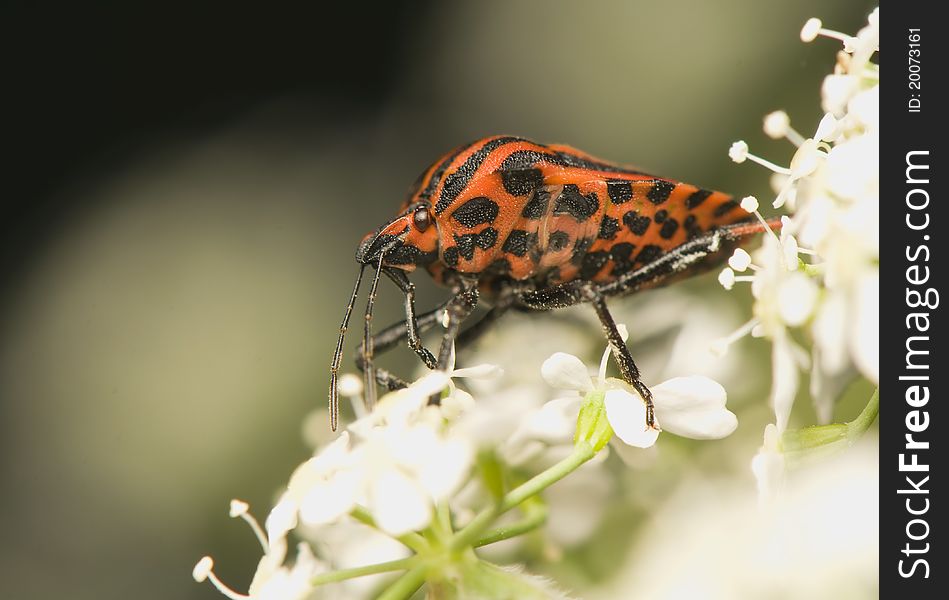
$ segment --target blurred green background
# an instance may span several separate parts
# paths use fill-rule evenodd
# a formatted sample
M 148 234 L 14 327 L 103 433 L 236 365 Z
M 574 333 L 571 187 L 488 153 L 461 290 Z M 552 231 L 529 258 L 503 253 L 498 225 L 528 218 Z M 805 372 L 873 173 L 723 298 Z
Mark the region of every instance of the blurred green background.
M 263 518 L 275 492 L 306 454 L 300 422 L 314 407 L 323 407 L 334 336 L 355 273 L 353 255 L 360 236 L 391 215 L 420 169 L 452 146 L 484 135 L 506 133 L 573 145 L 598 156 L 708 187 L 769 197 L 767 172 L 728 161 L 730 142 L 744 138 L 758 154 L 787 161 L 789 147 L 760 133 L 763 114 L 783 107 L 801 131 L 812 131 L 820 117 L 819 87 L 837 52 L 830 41 L 801 44 L 797 32 L 808 17 L 819 15 L 830 28 L 856 32 L 875 3 L 860 1 L 587 2 L 495 1 L 460 3 L 389 2 L 377 9 L 358 4 L 297 14 L 272 7 L 243 12 L 233 7 L 43 7 L 7 3 L 0 11 L 8 86 L 5 119 L 15 157 L 6 166 L 0 319 L 0 598 L 213 598 L 217 594 L 189 578 L 198 557 L 212 553 L 224 580 L 245 590 L 260 554 L 247 530 L 226 517 L 229 498 L 241 497 Z M 378 322 L 395 320 L 401 307 L 394 291 L 384 282 Z M 420 304 L 427 307 L 442 295 L 423 279 Z M 760 443 L 760 427 L 739 429 L 747 449 Z M 415 359 L 399 351 L 386 363 L 407 371 Z M 696 290 L 717 288 L 711 275 Z

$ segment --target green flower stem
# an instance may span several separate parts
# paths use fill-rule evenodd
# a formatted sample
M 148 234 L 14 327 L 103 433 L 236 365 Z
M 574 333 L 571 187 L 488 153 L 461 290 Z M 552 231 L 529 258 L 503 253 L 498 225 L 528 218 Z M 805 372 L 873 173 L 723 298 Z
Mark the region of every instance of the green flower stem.
M 422 586 L 425 581 L 426 569 L 425 565 L 417 565 L 401 576 L 390 586 L 379 595 L 377 600 L 404 600 L 409 598 Z
M 447 501 L 438 504 L 436 507 L 436 515 L 438 526 L 438 533 L 446 543 L 450 538 L 453 532 L 453 531 L 450 507 Z
M 879 412 L 879 388 L 877 388 L 872 395 L 868 403 L 857 417 L 852 421 L 847 424 L 847 437 L 852 441 L 856 439 L 868 430 L 877 417 Z
M 394 571 L 411 569 L 418 565 L 418 559 L 414 557 L 407 558 L 359 567 L 338 570 L 320 574 L 311 579 L 311 584 L 315 586 L 332 583 L 363 576 Z
M 879 412 L 879 388 L 877 388 L 864 408 L 858 416 L 850 422 L 808 427 L 795 430 L 788 430 L 782 435 L 781 442 L 782 450 L 789 455 L 799 458 L 818 452 L 831 451 L 849 446 L 856 442 L 869 428 L 876 419 Z
M 580 440 L 575 446 L 571 454 L 562 460 L 511 491 L 497 504 L 481 512 L 452 538 L 450 549 L 457 551 L 472 545 L 489 525 L 499 516 L 539 493 L 566 476 L 594 457 L 596 453 L 593 446 L 588 441 Z
M 522 535 L 540 527 L 546 522 L 548 512 L 546 506 L 538 502 L 535 506 L 527 509 L 525 518 L 509 525 L 499 527 L 484 534 L 474 543 L 474 547 L 480 547 L 515 537 Z
M 421 535 L 414 532 L 399 535 L 394 538 L 417 553 L 426 551 L 429 547 L 428 541 Z M 350 513 L 353 518 L 373 528 L 378 530 L 379 528 L 372 516 L 364 507 L 357 505 Z

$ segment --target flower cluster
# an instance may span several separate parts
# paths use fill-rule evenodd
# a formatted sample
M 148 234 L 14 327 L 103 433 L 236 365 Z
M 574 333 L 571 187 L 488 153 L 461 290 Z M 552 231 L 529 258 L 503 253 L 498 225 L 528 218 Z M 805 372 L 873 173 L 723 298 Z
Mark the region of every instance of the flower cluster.
M 811 395 L 822 423 L 831 421 L 835 400 L 856 371 L 877 385 L 879 380 L 879 167 L 879 66 L 870 61 L 879 46 L 879 8 L 870 13 L 867 24 L 855 37 L 825 29 L 817 18 L 806 22 L 800 38 L 807 43 L 822 35 L 842 42 L 834 72 L 825 78 L 821 91 L 824 116 L 812 136 L 806 137 L 791 127 L 789 116 L 780 110 L 764 117 L 764 131 L 770 138 L 785 138 L 798 148 L 786 168 L 751 154 L 745 141 L 734 142 L 728 154 L 737 163 L 751 160 L 773 171 L 774 208 L 784 208 L 792 214 L 781 218 L 780 234 L 772 232 L 754 254 L 737 249 L 718 279 L 727 290 L 739 283 L 750 282 L 754 303 L 754 318 L 732 336 L 718 342 L 718 351 L 746 333 L 769 339 L 772 344 L 772 401 L 776 423 L 766 433 L 765 445 L 754 466 L 761 482 L 774 476 L 765 464 L 774 464 L 778 437 L 785 431 L 798 388 L 800 370 L 810 369 Z M 743 199 L 741 206 L 765 222 L 758 209 L 758 200 L 750 196 Z M 800 332 L 813 342 L 810 353 L 795 341 Z
M 202 558 L 193 574 L 197 581 L 209 580 L 229 598 L 308 598 L 317 591 L 327 592 L 325 584 L 345 582 L 347 598 L 372 592 L 370 587 L 353 587 L 351 579 L 400 570 L 409 571 L 391 589 L 421 568 L 424 578 L 406 585 L 405 592 L 412 592 L 428 577 L 440 585 L 471 585 L 549 593 L 547 582 L 515 570 L 499 569 L 482 561 L 472 562 L 458 551 L 500 541 L 541 525 L 547 512 L 537 494 L 595 457 L 614 436 L 630 448 L 648 448 L 658 440 L 660 430 L 646 426 L 645 400 L 625 381 L 606 377 L 610 351 L 607 347 L 595 377 L 578 357 L 557 352 L 542 363 L 541 376 L 563 396 L 535 406 L 521 404 L 519 419 L 498 419 L 498 402 L 518 405 L 516 399 L 498 391 L 477 402 L 453 382 L 456 377 L 487 378 L 499 376 L 501 369 L 488 365 L 432 372 L 405 389 L 385 395 L 370 413 L 361 406 L 359 380 L 344 378 L 340 389 L 362 416 L 295 470 L 262 529 L 249 514 L 247 504 L 234 500 L 230 514 L 248 521 L 265 551 L 247 597 L 228 588 L 213 574 L 211 557 Z M 704 377 L 677 377 L 653 387 L 657 420 L 667 432 L 698 439 L 724 438 L 737 428 L 737 417 L 725 408 L 726 396 L 721 384 Z M 553 465 L 513 490 L 505 483 L 513 469 L 522 469 L 530 462 Z M 515 507 L 524 512 L 526 525 L 504 527 L 492 533 L 488 528 L 496 518 Z M 300 542 L 295 562 L 285 566 L 290 532 L 314 543 Z M 371 556 L 381 561 L 371 565 L 347 565 L 346 557 L 353 554 L 364 561 Z M 383 551 L 368 550 L 381 539 L 391 542 Z M 318 549 L 323 561 L 315 557 L 312 548 Z

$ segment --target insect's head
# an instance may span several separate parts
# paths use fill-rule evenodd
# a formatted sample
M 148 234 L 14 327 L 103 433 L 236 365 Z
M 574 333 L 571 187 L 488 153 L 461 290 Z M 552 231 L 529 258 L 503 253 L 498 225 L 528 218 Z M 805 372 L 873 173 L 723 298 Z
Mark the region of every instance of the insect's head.
M 432 207 L 426 202 L 418 202 L 410 205 L 396 218 L 364 237 L 356 252 L 356 260 L 363 264 L 378 264 L 381 258 L 382 266 L 389 266 L 411 272 L 417 266 L 430 264 L 438 259 L 438 228 Z

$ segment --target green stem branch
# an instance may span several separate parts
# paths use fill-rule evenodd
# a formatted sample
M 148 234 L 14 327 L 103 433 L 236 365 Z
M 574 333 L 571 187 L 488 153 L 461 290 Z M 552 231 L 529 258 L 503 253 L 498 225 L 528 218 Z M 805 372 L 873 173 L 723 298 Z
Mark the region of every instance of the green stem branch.
M 379 595 L 377 600 L 405 600 L 411 597 L 422 585 L 425 581 L 426 568 L 422 565 L 417 565 L 399 578 L 390 586 Z
M 316 586 L 374 574 L 410 569 L 417 565 L 418 559 L 414 557 L 402 559 L 359 567 L 338 570 L 320 574 L 315 576 L 311 580 L 312 585 Z
M 497 504 L 482 511 L 470 522 L 456 534 L 451 543 L 451 549 L 457 551 L 473 544 L 487 527 L 498 517 L 561 479 L 595 456 L 596 452 L 591 444 L 585 441 L 580 441 L 574 448 L 573 452 L 567 457 L 510 492 Z
M 522 535 L 540 527 L 546 522 L 548 511 L 544 505 L 539 504 L 535 507 L 527 510 L 525 518 L 509 525 L 499 527 L 484 534 L 474 543 L 474 547 L 480 547 L 515 537 Z

